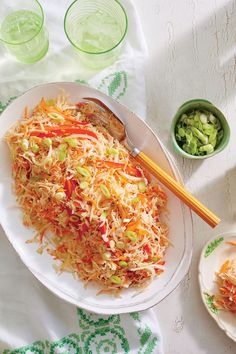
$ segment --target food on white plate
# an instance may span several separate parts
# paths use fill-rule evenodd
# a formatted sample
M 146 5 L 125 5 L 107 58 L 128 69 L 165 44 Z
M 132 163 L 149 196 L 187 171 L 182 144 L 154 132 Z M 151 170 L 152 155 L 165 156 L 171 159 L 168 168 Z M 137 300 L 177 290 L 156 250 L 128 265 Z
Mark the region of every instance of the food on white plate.
M 48 252 L 54 260 L 54 268 L 59 272 L 69 272 L 86 283 L 93 280 L 102 286 L 101 292 L 116 292 L 124 288 L 134 287 L 143 288 L 166 268 L 164 258 L 169 243 L 168 236 L 168 227 L 162 215 L 166 210 L 167 198 L 164 191 L 141 166 L 137 165 L 125 147 L 111 136 L 106 129 L 97 123 L 96 115 L 103 114 L 96 104 L 83 102 L 72 104 L 64 95 L 47 101 L 43 97 L 35 108 L 31 111 L 26 107 L 22 118 L 7 132 L 5 139 L 11 152 L 15 194 L 23 213 L 23 221 L 25 226 L 36 229 L 34 238 L 26 242 L 38 242 L 38 253 Z
M 216 295 L 214 295 L 214 303 L 217 308 L 227 310 L 233 313 L 236 313 L 236 257 L 233 259 L 227 259 L 222 265 L 219 271 L 216 273 L 217 277 L 217 281 L 219 293 Z M 225 242 L 233 246 L 236 246 L 236 242 L 229 242 L 231 241 Z

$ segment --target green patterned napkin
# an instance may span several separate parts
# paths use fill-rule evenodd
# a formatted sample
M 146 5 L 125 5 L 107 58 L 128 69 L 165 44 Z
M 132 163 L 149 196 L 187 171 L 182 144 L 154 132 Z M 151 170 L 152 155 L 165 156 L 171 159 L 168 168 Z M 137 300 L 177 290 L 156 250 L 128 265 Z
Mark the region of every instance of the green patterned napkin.
M 153 310 L 121 315 L 105 316 L 93 314 L 75 307 L 58 298 L 38 282 L 17 256 L 0 226 L 0 354 L 103 354 L 127 353 L 138 354 L 163 354 L 159 325 Z M 48 26 L 50 37 L 50 49 L 48 54 L 41 62 L 28 66 L 14 62 L 5 52 L 0 53 L 1 59 L 0 96 L 0 114 L 9 103 L 16 97 L 29 88 L 40 83 L 58 81 L 75 81 L 92 86 L 121 101 L 142 117 L 145 117 L 145 90 L 144 65 L 147 53 L 135 8 L 130 0 L 122 1 L 127 11 L 129 19 L 129 30 L 126 46 L 119 60 L 112 66 L 100 72 L 85 70 L 78 62 L 66 40 L 63 33 L 63 14 L 71 1 L 67 0 L 48 1 L 41 0 L 48 20 Z M 57 8 L 61 9 L 59 15 Z

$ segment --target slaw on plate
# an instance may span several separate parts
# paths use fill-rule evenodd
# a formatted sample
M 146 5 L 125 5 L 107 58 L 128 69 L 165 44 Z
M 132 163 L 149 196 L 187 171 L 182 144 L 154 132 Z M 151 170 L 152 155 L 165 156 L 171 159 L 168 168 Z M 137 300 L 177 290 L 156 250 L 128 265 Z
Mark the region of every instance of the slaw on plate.
M 86 282 L 94 281 L 103 286 L 101 292 L 115 292 L 125 288 L 146 286 L 150 280 L 165 269 L 164 255 L 169 244 L 168 235 L 168 227 L 162 219 L 162 214 L 166 209 L 167 197 L 163 190 L 141 166 L 137 165 L 125 146 L 113 138 L 104 127 L 94 123 L 95 119 L 101 112 L 94 103 L 82 102 L 71 104 L 63 94 L 58 98 L 45 101 L 44 97 L 31 112 L 26 106 L 23 116 L 7 133 L 5 137 L 11 153 L 14 188 L 18 202 L 23 212 L 24 225 L 36 229 L 35 237 L 27 242 L 38 242 L 38 253 L 48 252 L 55 260 L 54 267 L 59 272 L 67 271 Z
M 220 270 L 216 274 L 217 278 L 217 282 L 219 290 L 219 294 L 214 295 L 214 303 L 217 308 L 227 310 L 233 313 L 236 313 L 236 258 L 232 259 L 227 259 L 221 266 Z M 236 246 L 236 242 L 232 241 L 228 241 L 227 244 L 234 246 Z

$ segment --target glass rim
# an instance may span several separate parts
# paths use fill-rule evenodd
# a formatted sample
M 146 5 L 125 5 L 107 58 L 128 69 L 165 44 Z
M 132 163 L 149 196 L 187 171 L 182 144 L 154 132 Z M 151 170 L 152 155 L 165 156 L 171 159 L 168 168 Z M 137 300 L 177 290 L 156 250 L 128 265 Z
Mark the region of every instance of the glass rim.
M 75 48 L 84 53 L 89 54 L 98 55 L 107 53 L 119 46 L 124 39 L 127 33 L 128 25 L 128 18 L 125 10 L 123 6 L 119 1 L 115 0 L 114 0 L 118 6 L 119 5 L 123 12 L 125 19 L 125 30 L 120 40 L 112 47 L 104 51 L 97 52 L 87 51 L 82 49 L 73 43 L 73 42 L 68 34 L 66 27 L 66 21 L 69 10 L 71 9 L 78 0 L 74 0 L 67 9 L 67 10 L 64 17 L 64 30 L 67 37 L 69 41 Z
M 41 31 L 43 27 L 45 18 L 44 13 L 42 6 L 38 0 L 32 0 L 38 4 L 41 14 L 42 18 L 42 22 L 40 26 L 39 31 L 35 34 L 29 39 L 23 42 L 15 43 L 13 43 L 6 41 L 0 37 L 0 42 L 2 42 L 6 44 L 13 45 L 20 45 L 25 44 L 29 42 L 37 36 Z

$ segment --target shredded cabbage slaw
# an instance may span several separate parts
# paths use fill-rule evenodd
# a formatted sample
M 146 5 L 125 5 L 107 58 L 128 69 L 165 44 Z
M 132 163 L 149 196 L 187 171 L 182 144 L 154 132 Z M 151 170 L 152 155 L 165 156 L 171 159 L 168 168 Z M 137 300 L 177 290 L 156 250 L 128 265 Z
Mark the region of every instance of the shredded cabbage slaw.
M 75 104 L 69 102 L 64 95 L 46 102 L 43 97 L 38 105 L 31 111 L 26 107 L 22 118 L 8 132 L 5 138 L 10 149 L 13 165 L 14 188 L 18 202 L 23 212 L 24 225 L 36 229 L 35 238 L 26 242 L 35 242 L 39 244 L 38 253 L 48 252 L 56 262 L 54 266 L 58 272 L 67 271 L 86 282 L 94 281 L 103 286 L 101 292 L 115 292 L 125 288 L 146 286 L 151 279 L 163 272 L 165 266 L 164 255 L 169 244 L 168 235 L 168 227 L 161 216 L 166 207 L 167 197 L 162 189 L 141 166 L 137 165 L 125 147 L 111 136 L 105 128 L 93 123 L 93 117 L 100 112 L 93 103 L 80 102 Z
M 236 258 L 232 259 L 227 259 L 222 265 L 220 269 L 216 274 L 217 278 L 217 282 L 219 290 L 219 294 L 214 295 L 214 303 L 217 308 L 227 310 L 235 314 L 236 312 Z M 225 242 L 233 246 L 236 246 L 236 242 L 229 241 Z

